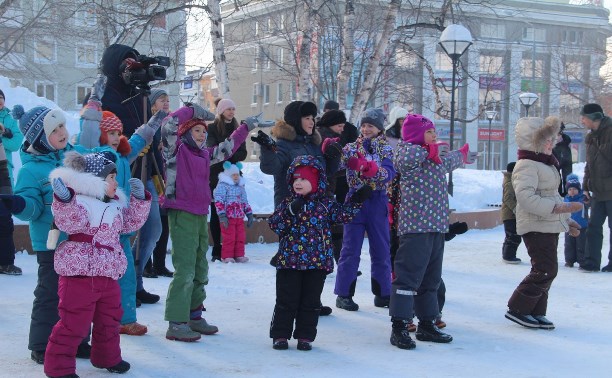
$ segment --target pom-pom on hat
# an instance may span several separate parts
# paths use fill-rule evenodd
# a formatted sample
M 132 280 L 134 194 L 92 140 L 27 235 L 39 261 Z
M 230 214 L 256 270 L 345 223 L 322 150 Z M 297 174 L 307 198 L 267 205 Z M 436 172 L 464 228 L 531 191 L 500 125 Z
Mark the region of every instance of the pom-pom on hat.
M 370 108 L 366 109 L 362 115 L 360 123 L 361 124 L 367 123 L 375 126 L 378 130 L 383 131 L 384 129 L 384 125 L 386 117 L 382 109 L 376 108 Z
M 337 110 L 330 110 L 325 112 L 322 116 L 317 124 L 318 127 L 329 127 L 340 124 L 346 124 L 346 117 L 343 111 Z
M 148 98 L 150 106 L 154 105 L 157 99 L 164 95 L 168 96 L 167 92 L 165 90 L 158 88 L 152 88 Z
M 300 178 L 307 180 L 311 185 L 312 189 L 311 192 L 315 192 L 318 188 L 319 172 L 315 167 L 311 166 L 300 166 L 295 169 L 293 176 L 293 180 Z
M 235 110 L 236 106 L 235 103 L 230 99 L 221 99 L 218 103 L 216 107 L 216 111 L 218 115 L 220 115 L 224 113 L 227 109 L 234 108 Z
M 567 176 L 566 181 L 566 189 L 572 188 L 576 188 L 579 191 L 581 191 L 581 185 L 578 176 L 572 173 Z
M 586 117 L 594 121 L 596 120 L 603 119 L 604 115 L 603 109 L 602 108 L 599 104 L 593 103 L 588 103 L 583 106 L 583 107 L 580 113 L 581 115 Z
M 223 164 L 224 172 L 229 176 L 233 175 L 234 174 L 240 174 L 240 170 L 241 170 L 243 166 L 239 161 L 235 164 L 230 163 L 232 162 L 226 161 Z
M 435 130 L 435 126 L 433 122 L 427 118 L 421 115 L 417 114 L 408 114 L 405 118 L 402 127 L 402 140 L 410 143 L 415 144 L 421 145 L 425 143 L 424 135 L 427 130 L 431 129 Z
M 74 151 L 70 151 L 65 154 L 64 162 L 64 166 L 72 169 L 78 172 L 90 173 L 100 178 L 105 179 L 110 174 L 117 171 L 114 161 L 114 154 L 105 152 L 82 155 Z
M 27 142 L 29 142 L 35 150 L 41 153 L 46 154 L 55 150 L 48 141 L 48 137 L 58 126 L 66 124 L 66 120 L 62 111 L 57 109 L 50 109 L 43 106 L 39 106 L 25 112 L 22 105 L 15 105 L 12 111 L 13 118 L 19 120 L 19 128 Z

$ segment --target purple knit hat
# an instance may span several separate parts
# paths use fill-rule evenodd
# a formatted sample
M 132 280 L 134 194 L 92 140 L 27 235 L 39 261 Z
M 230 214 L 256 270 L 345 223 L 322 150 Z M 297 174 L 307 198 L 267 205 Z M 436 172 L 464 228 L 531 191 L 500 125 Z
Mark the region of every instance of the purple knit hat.
M 408 114 L 405 118 L 402 128 L 402 140 L 413 144 L 417 144 L 421 145 L 425 143 L 424 136 L 425 132 L 430 129 L 434 129 L 435 131 L 435 126 L 433 122 L 427 118 L 421 115 L 417 114 Z

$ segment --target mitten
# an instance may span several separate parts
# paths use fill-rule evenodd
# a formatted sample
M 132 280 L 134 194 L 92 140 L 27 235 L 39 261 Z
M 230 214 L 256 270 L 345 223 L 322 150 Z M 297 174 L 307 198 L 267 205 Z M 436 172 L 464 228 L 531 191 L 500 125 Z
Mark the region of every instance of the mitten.
M 565 203 L 560 203 L 555 205 L 552 212 L 553 214 L 572 213 L 583 210 L 583 204 L 579 202 L 563 202 Z
M 579 224 L 571 218 L 568 221 L 569 228 L 568 232 L 570 236 L 574 237 L 578 237 L 580 234 L 580 230 L 581 228 Z
M 219 223 L 225 228 L 227 228 L 229 225 L 229 221 L 227 215 L 224 213 L 220 213 L 219 215 L 218 213 Z
M 226 159 L 230 156 L 231 156 L 234 146 L 234 144 L 233 140 L 228 138 L 222 142 L 218 145 L 219 150 L 223 153 L 224 158 Z
M 350 202 L 355 203 L 362 203 L 366 201 L 371 196 L 373 189 L 368 185 L 364 185 L 356 191 L 353 194 L 350 199 Z
M 375 176 L 379 169 L 377 164 L 373 161 L 367 161 L 361 173 L 361 175 L 365 178 L 371 178 Z
M 8 128 L 4 128 L 4 130 L 1 135 L 4 138 L 10 139 L 13 138 L 13 134 L 11 130 Z
M 259 130 L 256 137 L 251 137 L 252 141 L 269 150 L 273 150 L 275 148 L 276 144 L 274 140 L 268 135 L 262 131 L 260 130 Z
M 192 119 L 199 119 L 207 121 L 213 121 L 215 118 L 215 114 L 208 111 L 199 105 L 198 104 L 190 103 L 186 103 L 185 105 L 193 109 L 193 114 Z
M 442 153 L 446 154 L 447 151 L 448 153 L 448 145 L 444 146 L 446 145 L 441 143 L 439 144 L 426 144 L 422 146 L 427 150 L 428 154 L 427 159 L 431 160 L 436 164 L 442 164 L 442 156 L 440 156 L 441 151 L 440 151 L 442 148 Z
M 449 233 L 456 234 L 454 235 L 461 234 L 462 234 L 468 231 L 468 226 L 466 222 L 456 222 L 449 225 Z
M 129 183 L 131 194 L 131 195 L 138 199 L 143 200 L 145 199 L 145 192 L 144 185 L 140 179 L 136 178 L 131 178 L 129 179 Z
M 101 106 L 101 99 L 103 98 L 107 81 L 107 78 L 105 74 L 99 73 L 92 87 L 90 98 L 90 101 L 94 101 L 100 103 Z
M 0 208 L 0 212 L 4 210 L 8 211 L 11 214 L 16 214 L 21 213 L 24 209 L 26 204 L 24 198 L 18 195 L 4 194 L 0 194 L 0 201 L 1 203 Z
M 101 131 L 99 126 L 102 119 L 101 103 L 95 100 L 90 99 L 81 116 L 83 120 L 81 127 L 81 132 L 79 136 L 79 144 L 87 149 L 91 149 L 100 146 L 100 139 Z
M 469 145 L 467 142 L 464 146 L 459 149 L 463 156 L 463 163 L 466 164 L 471 164 L 475 162 L 477 157 L 478 157 L 478 152 L 475 152 L 469 151 Z
M 249 228 L 253 225 L 254 219 L 253 215 L 252 213 L 248 213 L 247 215 L 246 213 L 247 219 L 247 227 Z
M 305 202 L 304 197 L 300 196 L 299 196 L 291 202 L 289 206 L 289 210 L 292 215 L 296 215 L 302 211 Z
M 66 186 L 65 185 L 62 179 L 58 177 L 59 178 L 54 178 L 52 181 L 52 188 L 55 195 L 59 200 L 66 203 L 70 201 L 72 196 L 70 192 Z
M 262 112 L 256 115 L 247 117 L 246 119 L 241 122 L 247 125 L 249 131 L 253 130 L 254 128 L 258 127 L 258 126 L 260 122 L 260 117 L 263 113 Z
M 356 157 L 352 156 L 348 159 L 347 164 L 346 164 L 348 168 L 352 170 L 361 172 L 365 167 L 368 161 L 366 160 L 362 154 L 358 152 Z
M 168 114 L 163 111 L 164 110 L 159 110 L 147 123 L 147 125 L 155 131 L 153 132 L 157 132 L 157 131 L 161 126 L 163 120 Z
M 337 138 L 327 138 L 323 141 L 322 146 L 322 151 L 326 158 L 333 160 L 339 159 L 342 154 L 342 147 L 339 142 L 340 138 L 336 137 Z

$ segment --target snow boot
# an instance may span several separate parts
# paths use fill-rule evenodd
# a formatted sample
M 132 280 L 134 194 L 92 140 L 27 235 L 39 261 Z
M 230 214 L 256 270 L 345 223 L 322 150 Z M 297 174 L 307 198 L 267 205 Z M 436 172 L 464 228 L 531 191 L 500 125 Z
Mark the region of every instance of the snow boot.
M 44 362 L 45 350 L 41 351 L 32 351 L 31 354 L 31 359 L 38 364 L 42 365 Z
M 94 367 L 101 369 L 107 368 L 106 369 L 106 370 L 112 373 L 117 373 L 122 374 L 130 370 L 130 364 L 126 361 L 122 360 L 117 364 L 111 367 L 103 367 L 94 365 Z
M 299 350 L 304 351 L 308 351 L 312 350 L 312 344 L 311 346 L 312 341 L 308 339 L 298 339 L 297 348 Z
M 273 349 L 278 350 L 287 350 L 288 348 L 288 340 L 284 338 L 278 338 L 273 340 Z
M 120 326 L 120 334 L 124 334 L 134 336 L 141 336 L 147 333 L 148 330 L 147 327 L 136 322 L 132 322 L 132 323 L 125 324 Z
M 612 264 L 609 264 L 607 265 L 602 268 L 601 269 L 602 272 L 612 272 Z
M 515 311 L 510 310 L 506 312 L 505 317 L 510 320 L 518 324 L 528 328 L 533 328 L 535 329 L 540 328 L 540 324 L 535 318 L 530 315 L 523 315 Z
M 549 320 L 543 315 L 532 315 L 533 318 L 538 321 L 539 325 L 539 328 L 543 329 L 552 330 L 555 328 L 554 323 Z
M 375 307 L 385 308 L 389 308 L 390 298 L 389 296 L 385 297 L 377 295 L 374 298 L 374 303 Z
M 332 308 L 328 306 L 323 306 L 322 304 L 319 314 L 321 316 L 327 316 L 331 315 L 332 311 Z
M 22 275 L 22 269 L 12 264 L 8 264 L 10 265 L 0 265 L 0 274 L 13 275 Z
M 359 309 L 359 305 L 354 302 L 351 296 L 348 297 L 338 296 L 336 300 L 336 307 L 342 309 L 349 311 L 356 311 Z
M 166 339 L 187 342 L 193 342 L 199 340 L 201 337 L 200 333 L 196 332 L 191 329 L 187 323 L 170 322 L 169 327 L 166 333 Z
M 427 341 L 439 343 L 449 343 L 454 339 L 449 335 L 440 331 L 433 321 L 419 321 L 416 333 L 417 340 L 422 341 Z
M 156 303 L 160 300 L 160 296 L 158 295 L 152 294 L 143 289 L 141 290 L 136 292 L 136 298 L 142 302 L 140 303 L 147 304 L 152 304 Z
M 90 359 L 91 355 L 91 347 L 92 346 L 85 342 L 83 343 L 82 343 L 78 346 L 76 354 L 76 358 L 86 359 Z
M 392 331 L 390 339 L 390 343 L 395 346 L 401 349 L 413 349 L 416 347 L 416 343 L 412 339 L 409 334 L 409 330 L 408 329 L 409 325 L 409 321 L 405 320 L 392 320 Z
M 208 324 L 206 320 L 203 318 L 199 318 L 201 319 L 193 320 L 194 319 L 190 320 L 188 324 L 192 331 L 193 331 L 206 335 L 210 335 L 214 334 L 218 332 L 218 327 L 213 325 Z

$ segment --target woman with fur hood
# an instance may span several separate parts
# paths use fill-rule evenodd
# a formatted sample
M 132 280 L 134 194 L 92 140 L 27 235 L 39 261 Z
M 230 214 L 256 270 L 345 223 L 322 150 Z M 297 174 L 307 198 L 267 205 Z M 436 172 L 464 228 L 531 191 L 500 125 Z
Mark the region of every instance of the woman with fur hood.
M 91 362 L 95 367 L 105 368 L 111 372 L 125 373 L 131 366 L 121 358 L 119 326 L 122 313 L 120 288 L 117 280 L 126 272 L 127 260 L 120 242 L 120 235 L 136 231 L 145 223 L 151 203 L 151 197 L 140 180 L 134 178 L 130 179 L 131 196 L 129 204 L 125 194 L 118 186 L 116 179 L 117 170 L 110 154 L 99 153 L 84 155 L 69 151 L 64 159 L 64 166 L 54 170 L 49 174 L 54 194 L 52 208 L 55 223 L 58 229 L 68 234 L 68 239 L 60 243 L 55 252 L 54 267 L 59 276 L 58 294 L 59 298 L 59 320 L 54 327 L 49 338 L 44 360 L 44 373 L 50 377 L 75 376 L 77 348 L 88 332 L 93 321 Z
M 531 260 L 532 267 L 530 272 L 517 287 L 508 301 L 508 310 L 504 317 L 527 328 L 554 329 L 554 324 L 546 318 L 549 289 L 558 272 L 557 249 L 559 233 L 568 232 L 573 236 L 579 236 L 580 226 L 570 218 L 570 213 L 582 210 L 582 204 L 575 202 L 564 203 L 558 191 L 560 179 L 557 159 L 551 154 L 560 128 L 560 120 L 556 117 L 541 118 L 535 117 L 526 117 L 518 120 L 515 130 L 515 136 L 518 149 L 518 159 L 512 174 L 512 182 L 517 202 L 516 208 L 517 234 L 522 236 Z

